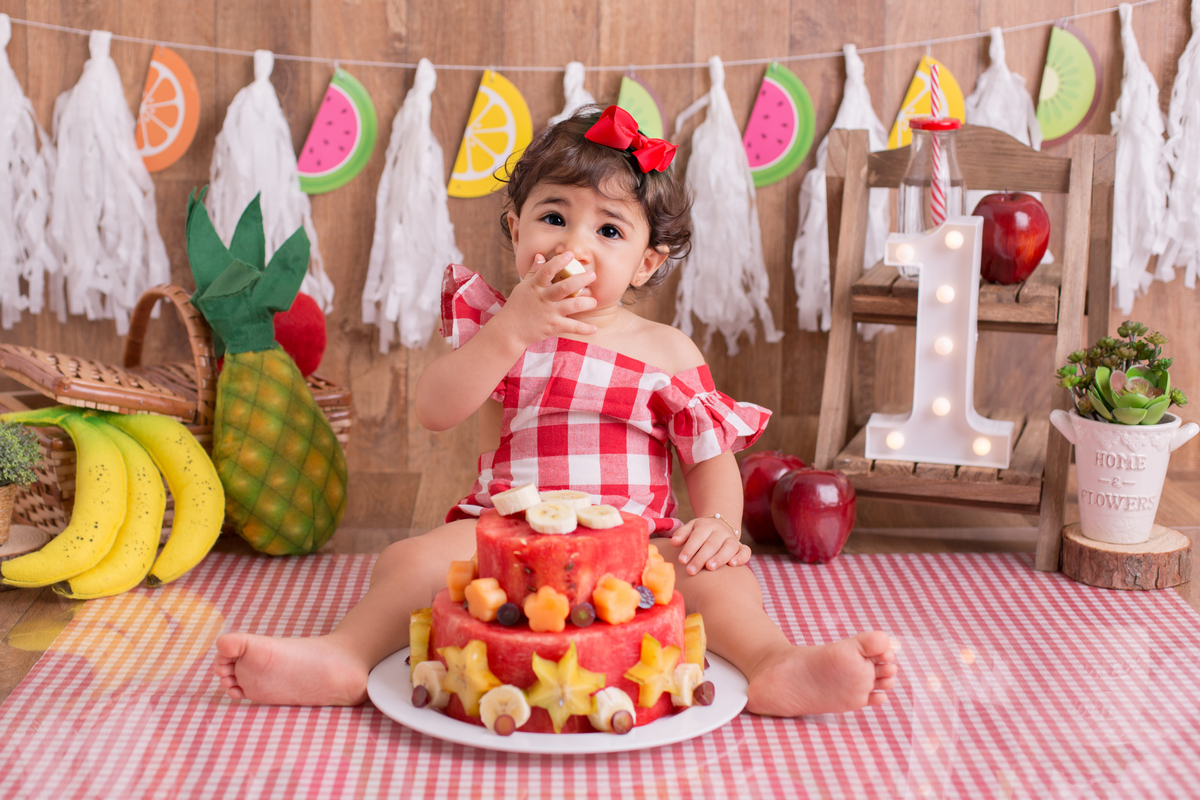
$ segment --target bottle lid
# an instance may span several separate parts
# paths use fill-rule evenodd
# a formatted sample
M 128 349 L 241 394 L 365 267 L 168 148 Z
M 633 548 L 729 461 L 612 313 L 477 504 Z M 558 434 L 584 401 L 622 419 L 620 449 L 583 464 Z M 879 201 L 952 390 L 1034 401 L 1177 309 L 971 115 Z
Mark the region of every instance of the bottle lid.
M 938 131 L 942 131 L 957 130 L 961 128 L 962 122 L 956 118 L 951 117 L 935 118 L 931 116 L 914 116 L 907 121 L 911 130 Z

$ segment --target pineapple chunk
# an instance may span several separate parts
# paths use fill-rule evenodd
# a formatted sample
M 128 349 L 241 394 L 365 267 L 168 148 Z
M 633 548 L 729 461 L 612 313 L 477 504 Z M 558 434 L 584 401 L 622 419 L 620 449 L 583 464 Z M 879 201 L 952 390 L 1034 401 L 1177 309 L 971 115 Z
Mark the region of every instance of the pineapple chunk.
M 432 608 L 424 608 L 412 611 L 410 615 L 410 650 L 409 663 L 411 668 L 424 661 L 429 660 L 428 647 L 432 621 Z
M 455 602 L 462 602 L 465 598 L 464 591 L 469 583 L 477 577 L 477 567 L 474 561 L 451 561 L 446 580 L 451 600 Z
M 699 665 L 703 670 L 707 645 L 705 629 L 701 614 L 693 613 L 686 616 L 684 623 L 685 662 Z
M 463 592 L 468 606 L 468 613 L 473 617 L 484 622 L 490 622 L 496 619 L 498 608 L 508 601 L 505 591 L 500 587 L 496 577 L 471 580 Z
M 661 560 L 648 560 L 642 574 L 642 584 L 651 590 L 657 604 L 669 604 L 673 596 L 676 578 L 674 565 Z
M 564 630 L 567 617 L 570 612 L 570 604 L 567 597 L 550 586 L 544 585 L 534 594 L 525 597 L 523 609 L 529 623 L 530 630 L 537 632 L 560 632 Z
M 594 693 L 604 688 L 606 680 L 605 674 L 588 671 L 579 665 L 573 638 L 568 650 L 557 663 L 534 654 L 532 658 L 532 667 L 539 680 L 526 692 L 529 705 L 544 708 L 549 714 L 557 734 L 571 715 L 586 715 L 592 712 Z
M 607 572 L 598 582 L 593 592 L 592 601 L 598 617 L 608 623 L 615 625 L 631 621 L 635 616 L 640 598 L 639 592 L 629 583 L 614 576 Z
M 681 651 L 677 646 L 671 645 L 664 648 L 651 634 L 646 634 L 642 640 L 640 662 L 626 672 L 624 677 L 640 686 L 639 692 L 638 705 L 645 708 L 653 707 L 664 691 L 674 694 L 678 691 L 674 678 L 675 668 L 680 659 Z
M 488 665 L 486 644 L 479 640 L 471 640 L 465 648 L 449 647 L 438 648 L 437 652 L 444 659 L 447 669 L 444 685 L 445 690 L 457 695 L 466 714 L 479 717 L 479 699 L 489 690 L 501 685 L 501 681 L 491 672 Z

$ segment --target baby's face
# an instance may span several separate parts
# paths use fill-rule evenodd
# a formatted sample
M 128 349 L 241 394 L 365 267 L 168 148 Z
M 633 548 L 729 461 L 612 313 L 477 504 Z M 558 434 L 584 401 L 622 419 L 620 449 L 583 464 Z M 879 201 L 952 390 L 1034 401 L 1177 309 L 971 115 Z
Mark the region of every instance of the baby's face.
M 588 187 L 541 184 L 530 193 L 519 215 L 509 213 L 517 270 L 522 280 L 533 267 L 535 256 L 541 255 L 548 261 L 568 251 L 588 271 L 596 273 L 596 279 L 580 294 L 595 297 L 600 305 L 619 302 L 630 285 L 641 285 L 665 258 L 649 247 L 650 230 L 641 206 L 629 193 L 610 183 L 603 194 Z

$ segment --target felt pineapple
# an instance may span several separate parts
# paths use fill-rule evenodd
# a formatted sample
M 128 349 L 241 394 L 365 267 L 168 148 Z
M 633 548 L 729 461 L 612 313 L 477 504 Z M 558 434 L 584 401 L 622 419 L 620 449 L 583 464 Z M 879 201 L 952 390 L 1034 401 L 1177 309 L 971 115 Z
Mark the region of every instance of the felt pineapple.
M 322 546 L 335 531 L 346 506 L 347 467 L 341 447 L 292 359 L 275 341 L 273 315 L 292 306 L 309 261 L 309 240 L 301 227 L 265 262 L 265 242 L 259 197 L 255 198 L 242 214 L 228 249 L 215 231 L 203 202 L 204 190 L 189 199 L 187 225 L 188 256 L 198 289 L 191 299 L 211 325 L 217 355 L 225 358 L 218 381 L 213 436 L 213 460 L 225 490 L 227 513 L 242 536 L 259 551 L 275 555 L 312 553 Z

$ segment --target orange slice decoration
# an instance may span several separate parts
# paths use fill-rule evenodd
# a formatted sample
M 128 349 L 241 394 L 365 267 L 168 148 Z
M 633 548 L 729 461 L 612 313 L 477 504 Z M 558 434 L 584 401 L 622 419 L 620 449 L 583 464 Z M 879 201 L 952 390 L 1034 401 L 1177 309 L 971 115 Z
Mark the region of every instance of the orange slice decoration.
M 149 172 L 162 171 L 179 159 L 191 144 L 197 129 L 200 113 L 200 102 L 197 84 L 185 61 L 169 49 L 157 45 L 152 56 L 138 115 L 136 134 L 136 145 Z

